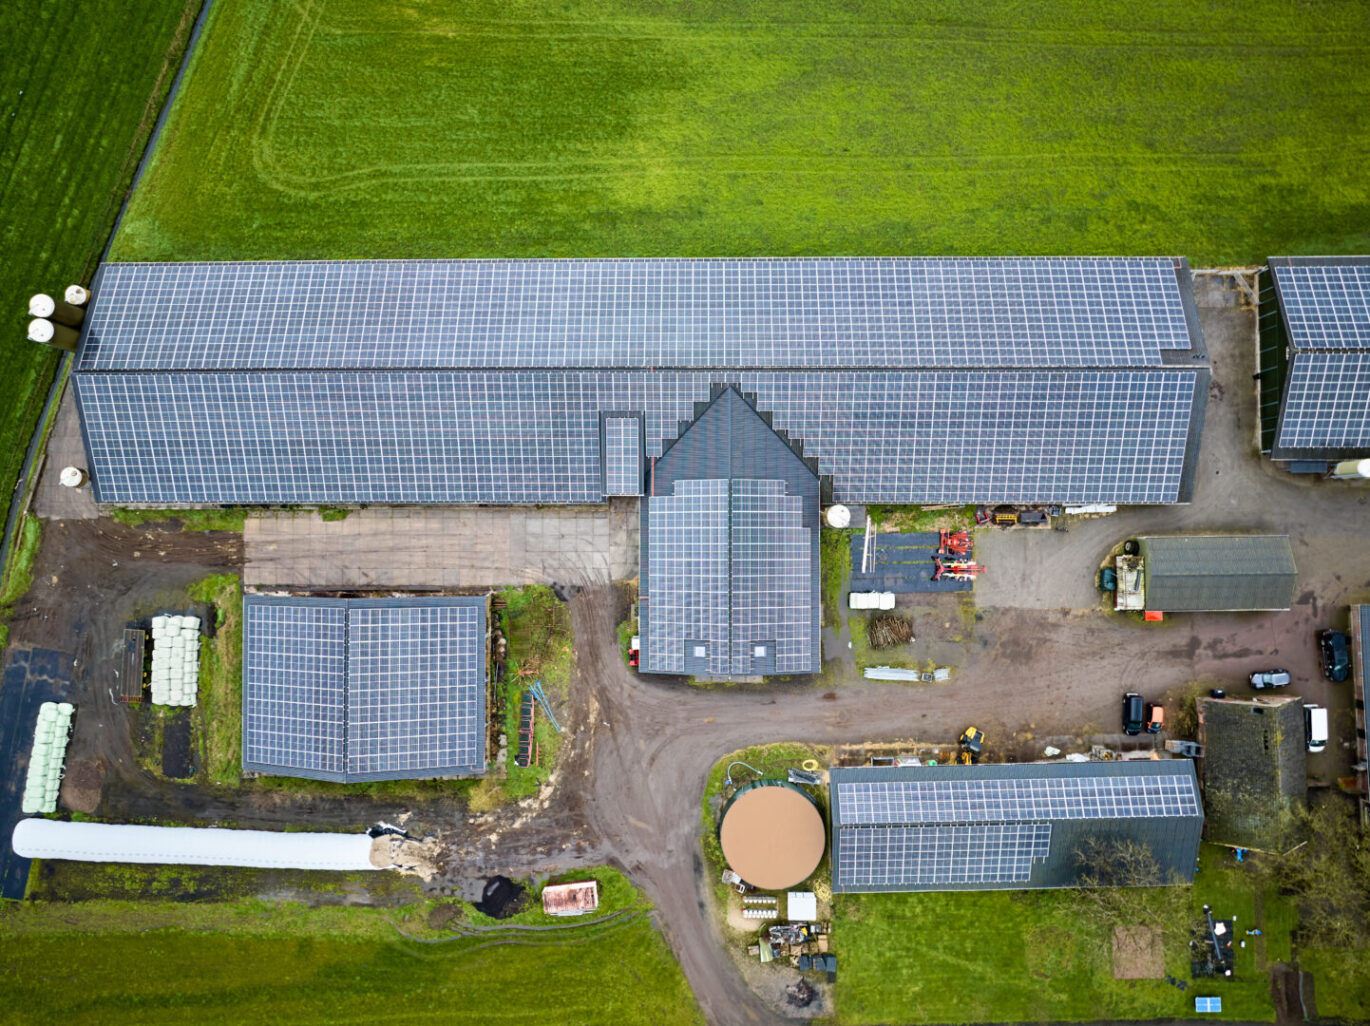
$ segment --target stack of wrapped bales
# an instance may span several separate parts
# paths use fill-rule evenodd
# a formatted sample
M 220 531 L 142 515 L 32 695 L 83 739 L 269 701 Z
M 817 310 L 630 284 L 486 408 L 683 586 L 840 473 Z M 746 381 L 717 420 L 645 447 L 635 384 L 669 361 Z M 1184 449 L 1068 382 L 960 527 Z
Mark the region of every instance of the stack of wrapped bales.
M 153 703 L 158 705 L 195 706 L 197 699 L 198 683 L 200 618 L 188 615 L 161 615 L 152 618 L 153 651 L 150 683 Z
M 22 799 L 22 813 L 27 814 L 56 812 L 57 804 L 74 707 L 69 703 L 44 702 L 41 706 L 38 714 L 27 777 Z

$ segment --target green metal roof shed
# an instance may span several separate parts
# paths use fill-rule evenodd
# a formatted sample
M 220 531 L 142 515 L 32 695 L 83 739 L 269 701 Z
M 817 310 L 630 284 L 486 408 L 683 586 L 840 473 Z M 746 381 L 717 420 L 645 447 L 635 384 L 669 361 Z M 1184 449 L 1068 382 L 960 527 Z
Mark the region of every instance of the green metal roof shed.
M 1145 610 L 1173 612 L 1286 610 L 1292 608 L 1297 572 L 1288 535 L 1212 535 L 1208 536 L 1155 536 L 1138 538 L 1139 550 L 1144 562 Z

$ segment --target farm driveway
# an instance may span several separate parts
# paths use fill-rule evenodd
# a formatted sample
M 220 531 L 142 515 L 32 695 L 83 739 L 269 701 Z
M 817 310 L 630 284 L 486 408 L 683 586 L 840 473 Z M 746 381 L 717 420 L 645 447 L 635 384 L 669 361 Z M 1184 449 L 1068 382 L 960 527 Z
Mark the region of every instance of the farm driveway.
M 604 584 L 636 575 L 638 522 L 636 501 L 615 500 L 605 507 L 369 508 L 354 512 L 341 520 L 325 521 L 315 512 L 269 514 L 250 518 L 244 528 L 245 563 L 244 582 L 248 587 L 291 587 L 320 590 L 387 588 L 477 588 L 538 583 L 580 585 Z

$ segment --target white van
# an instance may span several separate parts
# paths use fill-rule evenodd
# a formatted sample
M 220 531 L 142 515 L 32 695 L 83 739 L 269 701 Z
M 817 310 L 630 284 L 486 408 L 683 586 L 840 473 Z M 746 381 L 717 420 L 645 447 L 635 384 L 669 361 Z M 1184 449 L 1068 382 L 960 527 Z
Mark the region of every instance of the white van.
M 1311 753 L 1317 753 L 1323 751 L 1327 745 L 1329 734 L 1327 708 L 1317 705 L 1309 704 L 1304 706 L 1307 744 L 1307 750 Z

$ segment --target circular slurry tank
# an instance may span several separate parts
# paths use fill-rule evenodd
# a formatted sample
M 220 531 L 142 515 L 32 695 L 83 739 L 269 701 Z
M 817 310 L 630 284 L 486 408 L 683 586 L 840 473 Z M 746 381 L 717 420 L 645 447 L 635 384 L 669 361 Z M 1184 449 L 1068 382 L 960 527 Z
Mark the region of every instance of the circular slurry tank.
M 825 849 L 825 828 L 821 812 L 814 800 L 803 790 L 782 780 L 760 780 L 740 788 L 728 802 L 723 811 L 719 832 L 723 855 L 730 868 L 747 882 L 762 890 L 783 890 L 801 883 L 817 869 Z

